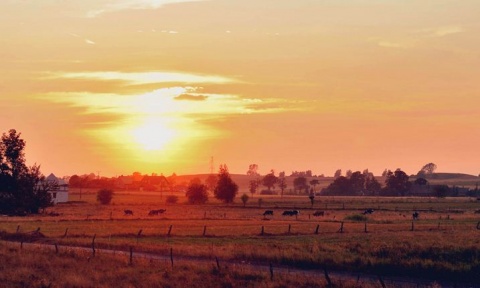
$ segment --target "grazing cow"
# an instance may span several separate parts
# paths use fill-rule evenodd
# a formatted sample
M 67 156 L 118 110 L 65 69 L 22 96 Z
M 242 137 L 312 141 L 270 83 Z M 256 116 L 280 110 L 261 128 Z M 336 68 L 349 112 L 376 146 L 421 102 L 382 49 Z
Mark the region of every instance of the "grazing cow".
M 282 215 L 283 216 L 297 216 L 300 212 L 297 210 L 287 210 L 283 212 Z
M 273 210 L 265 210 L 263 214 L 263 216 L 265 216 L 269 215 L 273 216 Z
M 419 218 L 419 214 L 416 210 L 412 215 L 412 219 L 414 220 L 418 220 Z
M 126 209 L 128 210 L 124 210 L 124 215 L 132 215 L 133 217 L 133 212 L 134 211 L 130 210 Z
M 364 215 L 369 214 L 371 214 L 375 211 L 373 209 L 369 208 L 365 210 L 363 210 L 365 211 L 361 213 Z
M 167 211 L 165 210 L 167 209 L 160 209 L 156 210 L 149 210 L 151 211 L 147 214 L 150 216 L 152 216 L 162 214 Z
M 317 217 L 318 216 L 322 216 L 322 218 L 325 214 L 325 212 L 323 211 L 318 211 L 318 210 L 312 214 L 314 215 L 313 216 Z
M 158 215 L 158 211 L 156 210 L 150 210 L 150 213 L 149 211 L 148 216 L 151 216 Z

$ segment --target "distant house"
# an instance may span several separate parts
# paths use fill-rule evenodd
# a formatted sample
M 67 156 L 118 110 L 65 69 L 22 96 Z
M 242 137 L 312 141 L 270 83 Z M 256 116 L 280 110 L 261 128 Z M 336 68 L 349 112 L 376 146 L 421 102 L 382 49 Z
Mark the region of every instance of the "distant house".
M 68 184 L 63 179 L 59 178 L 58 178 L 52 173 L 47 177 L 46 176 L 45 181 L 52 184 L 56 184 L 56 189 L 49 191 L 51 197 L 54 204 L 68 202 Z
M 165 176 L 144 176 L 141 182 L 141 189 L 147 191 L 167 191 L 168 189 L 169 183 Z

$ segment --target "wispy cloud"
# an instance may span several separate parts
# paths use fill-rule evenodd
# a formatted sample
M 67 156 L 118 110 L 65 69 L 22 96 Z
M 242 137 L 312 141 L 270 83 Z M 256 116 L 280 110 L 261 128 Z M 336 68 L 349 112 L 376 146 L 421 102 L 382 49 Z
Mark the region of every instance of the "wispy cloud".
M 165 5 L 170 4 L 188 2 L 192 2 L 205 1 L 203 0 L 121 0 L 123 1 L 115 0 L 109 0 L 111 1 L 106 1 L 106 3 L 97 9 L 91 10 L 87 13 L 87 17 L 94 18 L 92 17 L 97 17 L 103 14 L 117 11 L 135 9 L 133 10 L 152 9 L 156 9 L 160 8 Z
M 197 101 L 203 101 L 207 99 L 208 97 L 209 96 L 201 95 L 183 94 L 182 94 L 175 97 L 173 98 L 176 100 L 180 100 Z
M 45 78 L 48 79 L 82 79 L 108 81 L 124 81 L 134 85 L 164 83 L 187 83 L 185 84 L 201 83 L 220 84 L 237 83 L 241 81 L 233 79 L 227 77 L 211 75 L 204 75 L 187 73 L 173 72 L 127 72 L 105 71 L 101 71 L 99 72 L 47 72 Z
M 417 33 L 425 34 L 430 37 L 444 37 L 450 35 L 461 33 L 465 31 L 463 27 L 459 25 L 450 25 L 448 26 L 443 26 L 434 28 L 430 28 L 424 29 L 417 31 Z

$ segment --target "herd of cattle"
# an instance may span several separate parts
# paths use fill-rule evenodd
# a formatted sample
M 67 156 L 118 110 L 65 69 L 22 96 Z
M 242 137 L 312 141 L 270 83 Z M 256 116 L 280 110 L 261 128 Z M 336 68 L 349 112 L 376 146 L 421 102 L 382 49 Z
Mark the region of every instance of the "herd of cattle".
M 297 216 L 301 213 L 300 212 L 299 210 L 287 210 L 283 211 L 282 216 Z M 315 217 L 321 217 L 325 216 L 325 211 L 318 210 L 311 214 Z M 269 216 L 273 216 L 274 212 L 273 210 L 265 210 L 263 214 L 264 217 Z M 363 215 L 372 214 L 374 211 L 374 209 L 368 208 L 369 209 L 365 209 L 362 213 Z M 412 215 L 412 219 L 414 220 L 418 220 L 419 218 L 419 214 L 416 210 Z
M 153 216 L 162 214 L 166 212 L 166 209 L 159 209 L 157 210 L 150 210 L 150 213 L 149 211 L 148 216 Z M 133 216 L 133 211 L 128 209 L 127 209 L 125 210 L 124 211 L 124 215 L 129 216 Z
M 283 211 L 282 216 L 297 216 L 300 214 L 300 210 L 287 210 Z M 166 209 L 159 209 L 155 210 L 150 210 L 148 214 L 148 216 L 154 216 L 162 214 L 166 212 Z M 321 217 L 325 216 L 325 211 L 318 210 L 311 214 L 315 217 Z M 264 217 L 269 216 L 273 216 L 275 211 L 271 210 L 265 210 L 263 214 Z M 363 215 L 372 214 L 374 211 L 374 209 L 368 208 L 369 209 L 365 209 L 362 213 Z M 124 209 L 124 215 L 127 216 L 133 216 L 133 211 L 131 210 L 126 209 L 125 211 Z M 412 215 L 412 219 L 414 220 L 418 220 L 419 218 L 419 214 L 416 210 Z

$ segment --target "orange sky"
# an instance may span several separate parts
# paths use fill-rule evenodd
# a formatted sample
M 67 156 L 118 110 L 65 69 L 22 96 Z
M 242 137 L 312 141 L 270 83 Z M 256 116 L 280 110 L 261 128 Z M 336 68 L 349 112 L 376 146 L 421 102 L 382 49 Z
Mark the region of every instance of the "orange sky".
M 436 162 L 439 171 L 478 174 L 480 155 L 480 40 L 479 1 L 415 0 L 396 1 L 390 0 L 212 0 L 208 1 L 168 0 L 11 0 L 0 2 L 0 133 L 15 128 L 27 142 L 27 159 L 30 164 L 40 163 L 44 174 L 68 175 L 95 172 L 107 177 L 134 172 L 176 174 L 209 172 L 210 157 L 214 156 L 215 166 L 225 162 L 233 173 L 245 173 L 252 162 L 258 164 L 262 175 L 273 169 L 277 171 L 312 170 L 314 174 L 332 175 L 336 169 L 369 170 L 379 175 L 384 169 L 401 168 L 409 174 L 415 173 L 427 162 Z

